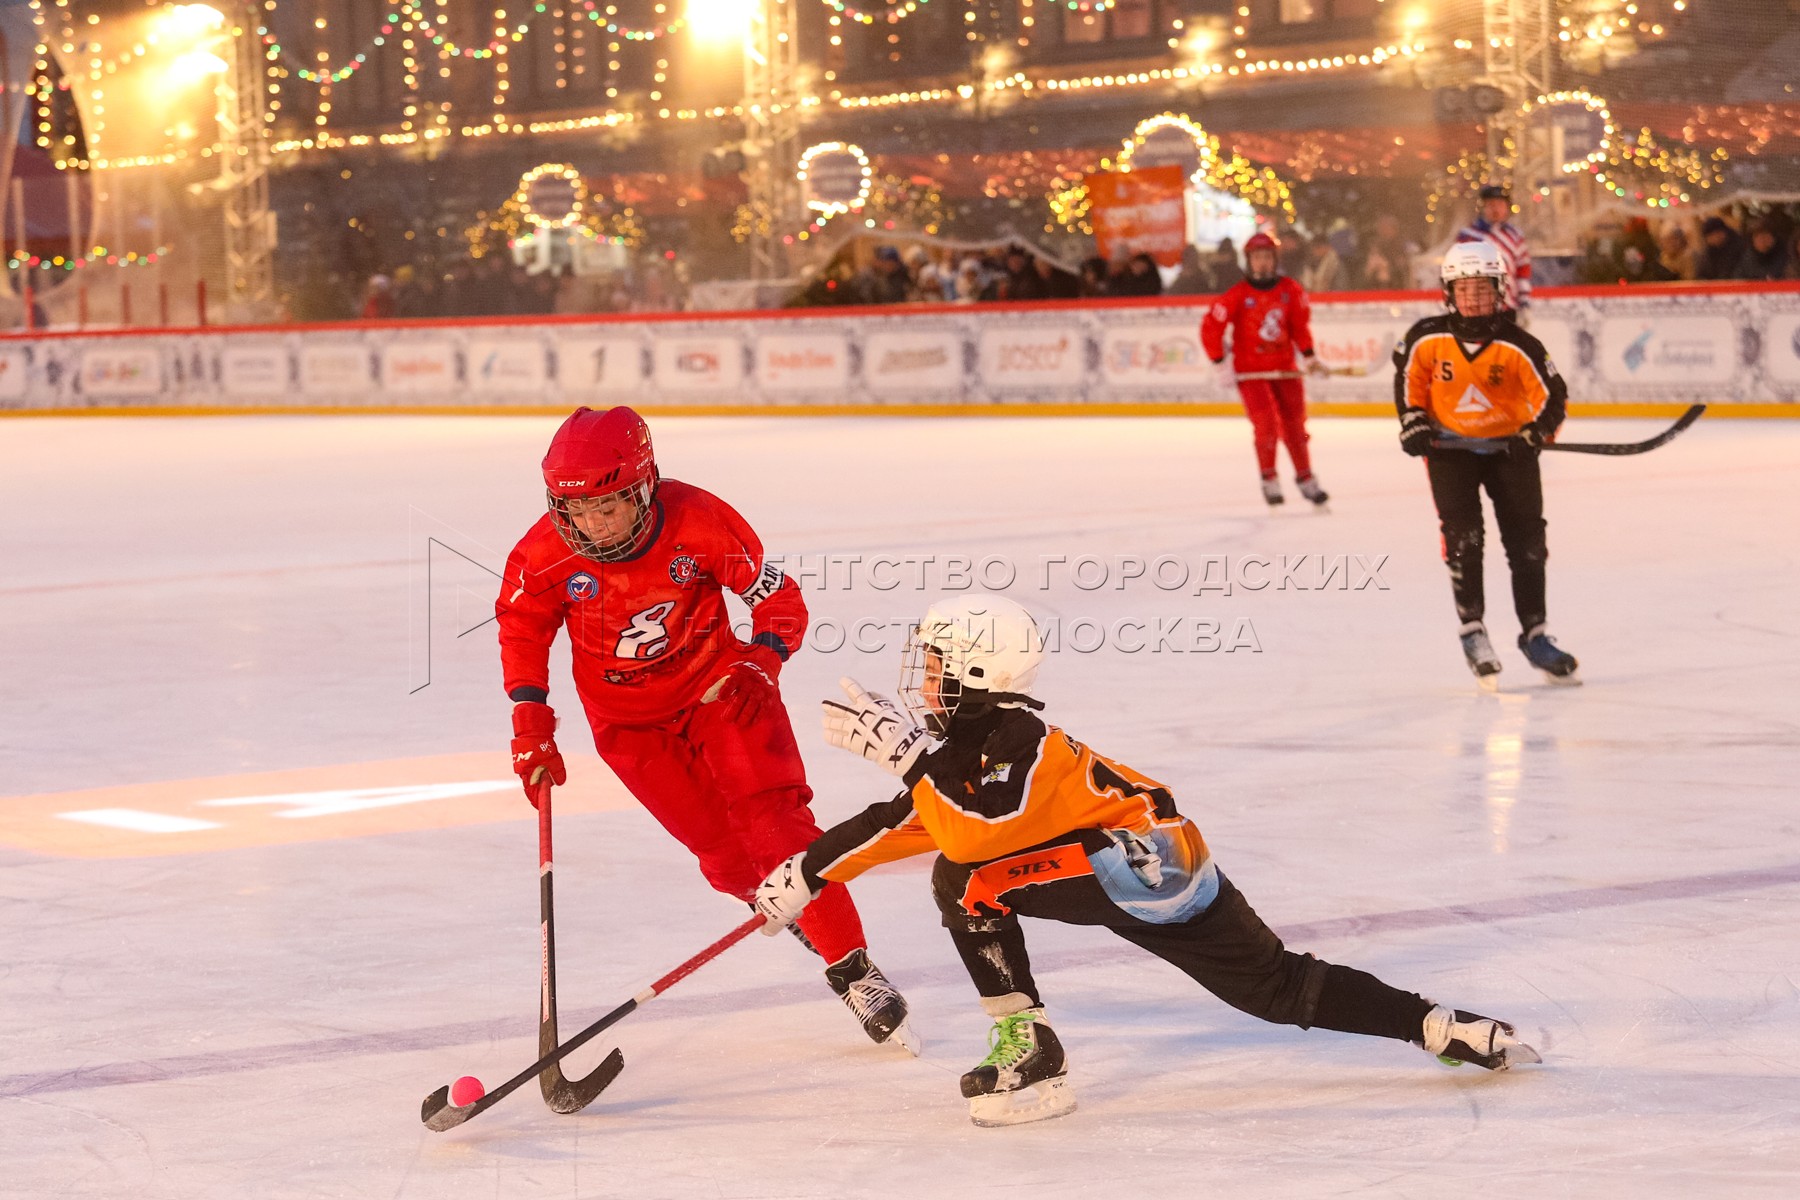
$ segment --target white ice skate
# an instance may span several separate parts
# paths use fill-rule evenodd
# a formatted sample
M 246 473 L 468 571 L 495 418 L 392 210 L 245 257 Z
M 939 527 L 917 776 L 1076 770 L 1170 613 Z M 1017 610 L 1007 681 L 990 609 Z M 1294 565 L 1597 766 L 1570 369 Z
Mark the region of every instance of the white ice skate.
M 1285 500 L 1279 480 L 1275 478 L 1266 478 L 1261 481 L 1262 496 L 1271 508 L 1283 505 Z
M 1480 688 L 1486 692 L 1493 693 L 1498 691 L 1501 663 L 1490 641 L 1483 621 L 1470 621 L 1459 628 L 1459 639 L 1469 667 L 1476 676 Z
M 1535 1049 L 1519 1040 L 1511 1024 L 1460 1010 L 1452 1010 L 1437 1004 L 1424 1018 L 1422 1044 L 1426 1050 L 1448 1065 L 1460 1065 L 1467 1062 L 1492 1070 L 1504 1070 L 1521 1063 L 1542 1063 L 1542 1058 Z
M 1315 510 L 1322 513 L 1329 512 L 1329 494 L 1325 492 L 1314 476 L 1309 475 L 1304 478 L 1296 479 L 1296 485 L 1301 495 L 1313 505 Z
M 1000 1018 L 990 1032 L 990 1052 L 981 1064 L 961 1077 L 962 1094 L 969 1099 L 971 1121 L 981 1127 L 1000 1127 L 1044 1120 L 1068 1114 L 1076 1105 L 1064 1051 L 1041 1008 L 1030 1008 Z

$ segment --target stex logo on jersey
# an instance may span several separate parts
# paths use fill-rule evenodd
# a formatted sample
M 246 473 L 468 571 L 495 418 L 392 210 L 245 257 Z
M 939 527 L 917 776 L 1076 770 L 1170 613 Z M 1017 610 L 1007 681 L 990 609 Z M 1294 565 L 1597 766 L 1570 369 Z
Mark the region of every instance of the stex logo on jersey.
M 589 600 L 598 595 L 599 587 L 597 579 L 586 571 L 580 571 L 569 577 L 566 583 L 566 591 L 570 600 L 578 602 Z
M 678 585 L 685 586 L 691 583 L 698 577 L 699 569 L 696 560 L 690 555 L 682 554 L 669 561 L 668 572 L 671 580 Z
M 1474 415 L 1491 413 L 1494 407 L 1490 399 L 1474 384 L 1470 384 L 1459 400 L 1454 410 L 1458 414 Z

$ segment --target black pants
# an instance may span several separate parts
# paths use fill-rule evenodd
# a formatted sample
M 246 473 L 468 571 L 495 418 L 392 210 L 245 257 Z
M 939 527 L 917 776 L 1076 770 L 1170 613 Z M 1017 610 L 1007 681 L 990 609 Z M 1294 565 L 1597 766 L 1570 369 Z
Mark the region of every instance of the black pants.
M 1432 1004 L 1413 993 L 1395 989 L 1369 974 L 1288 951 L 1233 884 L 1221 875 L 1219 895 L 1203 913 L 1181 924 L 1153 925 L 1119 909 L 1092 875 L 1060 878 L 1003 892 L 998 899 L 1005 912 L 981 903 L 973 915 L 962 907 L 971 874 L 983 864 L 958 864 L 940 856 L 933 871 L 933 891 L 945 924 L 979 994 L 986 999 L 1018 992 L 1041 1004 L 1018 916 L 1023 915 L 1083 925 L 1100 925 L 1175 966 L 1232 1007 L 1272 1023 L 1323 1028 L 1417 1042 L 1422 1038 L 1422 1021 Z M 1074 855 L 1112 845 L 1102 832 L 1087 829 L 1044 844 L 1043 850 L 1063 845 Z
M 1479 454 L 1460 450 L 1433 450 L 1428 459 L 1429 478 L 1441 525 L 1445 560 L 1449 569 L 1457 612 L 1462 622 L 1481 621 L 1485 614 L 1483 575 L 1484 517 L 1479 493 L 1485 488 L 1492 503 L 1511 572 L 1514 606 L 1523 632 L 1546 622 L 1545 566 L 1547 551 L 1541 476 L 1536 452 L 1518 446 L 1510 453 Z

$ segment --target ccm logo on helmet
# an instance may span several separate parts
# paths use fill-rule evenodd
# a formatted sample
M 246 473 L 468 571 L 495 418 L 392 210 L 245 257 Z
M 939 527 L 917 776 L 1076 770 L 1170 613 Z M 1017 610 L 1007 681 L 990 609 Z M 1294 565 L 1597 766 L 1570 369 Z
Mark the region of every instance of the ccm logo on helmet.
M 576 480 L 557 480 L 557 486 L 562 487 L 577 487 L 582 486 L 586 481 L 578 479 Z

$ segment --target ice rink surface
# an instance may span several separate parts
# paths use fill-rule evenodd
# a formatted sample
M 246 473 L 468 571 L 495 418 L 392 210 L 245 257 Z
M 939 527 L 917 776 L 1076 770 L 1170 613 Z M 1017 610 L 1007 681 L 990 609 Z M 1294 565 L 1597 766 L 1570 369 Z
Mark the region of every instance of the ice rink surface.
M 1038 681 L 1052 720 L 1099 749 L 1169 783 L 1226 870 L 1288 943 L 1450 1003 L 1515 1021 L 1547 1064 L 1503 1074 L 1444 1067 L 1407 1045 L 1265 1025 L 1226 1008 L 1171 969 L 1096 931 L 1028 926 L 1041 985 L 1070 1055 L 1080 1109 L 1065 1120 L 998 1131 L 971 1127 L 955 1082 L 983 1054 L 986 1023 L 931 907 L 924 858 L 857 883 L 875 958 L 912 1001 L 923 1058 L 869 1045 L 795 941 L 751 938 L 574 1057 L 580 1071 L 617 1043 L 627 1070 L 587 1113 L 557 1117 L 527 1089 L 447 1135 L 419 1125 L 424 1094 L 466 1072 L 496 1085 L 535 1058 L 538 918 L 533 817 L 510 781 L 490 605 L 505 552 L 543 508 L 537 470 L 554 418 L 254 418 L 8 421 L 0 430 L 0 1195 L 25 1197 L 377 1197 L 1316 1196 L 1791 1196 L 1800 1190 L 1800 847 L 1796 817 L 1800 424 L 1709 420 L 1641 459 L 1546 456 L 1552 632 L 1582 660 L 1583 688 L 1551 689 L 1519 657 L 1497 540 L 1489 536 L 1490 624 L 1506 665 L 1501 695 L 1479 695 L 1461 661 L 1426 482 L 1384 421 L 1315 421 L 1314 450 L 1333 513 L 1264 512 L 1240 420 L 661 419 L 653 424 L 664 471 L 733 501 L 777 553 L 841 567 L 806 586 L 819 627 L 916 618 L 955 555 L 1013 563 L 1013 595 L 1047 618 L 1096 621 L 1108 644 L 1054 654 Z M 567 683 L 555 692 L 574 775 L 558 806 L 559 985 L 565 1037 L 742 919 L 593 758 Z M 814 706 L 843 673 L 891 690 L 900 640 L 835 650 L 815 638 L 781 680 L 827 823 L 889 794 L 885 776 L 821 743 Z M 1194 595 L 1119 576 L 1127 558 L 1201 563 L 1271 559 L 1269 587 Z M 1136 644 L 1124 622 L 1220 623 L 1217 651 Z M 1660 423 L 1574 420 L 1570 440 L 1641 438 Z M 842 563 L 855 555 L 911 564 L 892 588 Z M 1104 586 L 1081 588 L 1057 557 L 1106 565 Z M 1315 557 L 1344 558 L 1349 586 L 1316 587 Z M 1282 589 L 1279 563 L 1310 557 Z

